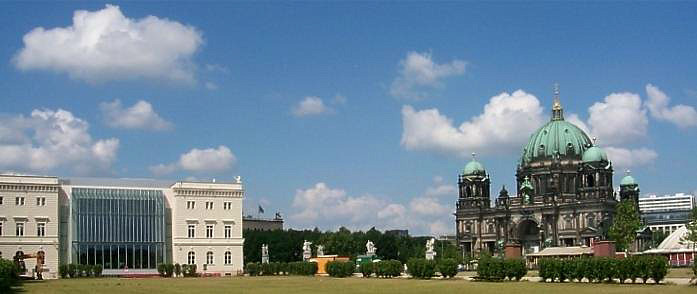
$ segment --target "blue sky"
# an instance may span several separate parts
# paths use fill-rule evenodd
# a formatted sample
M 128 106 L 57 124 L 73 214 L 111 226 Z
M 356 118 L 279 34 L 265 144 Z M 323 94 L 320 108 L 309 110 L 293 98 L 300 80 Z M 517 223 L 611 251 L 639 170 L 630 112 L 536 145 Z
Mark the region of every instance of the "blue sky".
M 292 227 L 355 227 L 406 228 L 422 234 L 453 231 L 450 217 L 456 197 L 454 189 L 457 173 L 476 151 L 492 177 L 492 195 L 504 184 L 511 188 L 520 151 L 530 133 L 549 118 L 553 83 L 559 82 L 566 118 L 583 126 L 606 149 L 615 165 L 616 183 L 628 167 L 641 185 L 642 193 L 694 192 L 697 115 L 697 3 L 516 3 L 219 3 L 108 2 L 118 7 L 96 2 L 29 3 L 5 2 L 0 10 L 0 70 L 3 107 L 0 116 L 0 170 L 68 176 L 85 176 L 228 179 L 241 174 L 247 186 L 247 207 L 251 213 L 259 202 L 269 213 L 280 209 Z M 87 22 L 73 23 L 73 13 L 84 9 Z

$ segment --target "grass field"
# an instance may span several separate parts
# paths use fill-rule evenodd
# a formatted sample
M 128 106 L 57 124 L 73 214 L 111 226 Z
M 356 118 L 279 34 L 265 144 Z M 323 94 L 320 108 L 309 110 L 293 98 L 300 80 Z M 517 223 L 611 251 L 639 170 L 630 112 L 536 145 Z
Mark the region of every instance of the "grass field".
M 86 293 L 115 294 L 138 293 L 150 294 L 161 293 L 180 293 L 184 294 L 199 293 L 282 293 L 286 294 L 301 293 L 459 293 L 512 293 L 516 294 L 537 293 L 563 294 L 582 293 L 596 294 L 603 293 L 611 293 L 654 294 L 658 292 L 675 294 L 688 293 L 695 293 L 696 287 L 671 285 L 634 285 L 571 283 L 505 282 L 501 283 L 469 282 L 462 280 L 429 280 L 357 278 L 299 277 L 235 277 L 233 278 L 186 278 L 166 279 L 158 278 L 136 279 L 100 278 L 80 279 L 67 279 L 25 283 L 20 291 L 22 293 L 68 293 L 75 294 Z

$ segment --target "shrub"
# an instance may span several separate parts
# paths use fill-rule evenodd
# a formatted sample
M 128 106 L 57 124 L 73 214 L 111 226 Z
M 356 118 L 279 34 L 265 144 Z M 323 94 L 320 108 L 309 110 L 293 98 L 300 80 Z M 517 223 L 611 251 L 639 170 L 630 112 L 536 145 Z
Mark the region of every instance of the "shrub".
M 255 276 L 259 275 L 259 273 L 260 269 L 258 264 L 257 263 L 249 262 L 245 267 L 245 272 L 249 274 L 249 276 Z
M 308 276 L 315 275 L 317 272 L 317 263 L 313 262 L 299 261 L 301 262 L 292 262 L 288 264 L 288 271 L 290 275 L 304 275 Z
M 180 276 L 182 272 L 182 268 L 180 264 L 178 263 L 177 262 L 174 266 L 174 271 L 175 277 L 176 277 Z
M 582 258 L 577 258 L 573 259 L 570 261 L 571 265 L 571 273 L 569 277 L 570 280 L 576 279 L 578 282 L 582 282 L 584 277 L 586 277 L 587 272 L 588 268 L 588 258 L 584 257 L 580 257 Z
M 650 266 L 648 258 L 644 256 L 637 257 L 635 268 L 636 267 L 638 270 L 638 276 L 642 279 L 642 283 L 647 283 L 649 276 L 650 278 L 650 272 L 651 274 L 649 267 Z
M 165 276 L 168 277 L 172 277 L 174 273 L 174 264 L 169 263 L 171 264 L 165 264 Z
M 260 275 L 265 276 L 270 276 L 274 274 L 273 265 L 269 263 L 261 263 L 259 267 L 260 267 Z
M 0 292 L 5 293 L 11 291 L 11 287 L 19 284 L 20 282 L 19 274 L 19 270 L 16 266 L 12 261 L 6 259 L 0 258 Z
M 374 270 L 374 264 L 371 262 L 364 262 L 360 264 L 359 269 L 363 276 L 364 277 L 368 278 L 373 274 Z
M 457 273 L 457 262 L 455 259 L 447 258 L 443 258 L 445 259 L 441 259 L 438 263 L 438 270 L 444 278 L 450 278 L 454 277 Z
M 409 273 L 415 278 L 426 279 L 430 279 L 434 275 L 436 266 L 435 262 L 431 260 L 421 259 L 417 258 L 413 258 L 408 260 L 407 265 Z
M 618 277 L 620 283 L 623 284 L 627 279 L 631 278 L 632 274 L 634 270 L 634 263 L 633 265 L 634 260 L 632 257 L 628 257 L 617 261 L 617 279 Z
M 188 278 L 189 277 L 196 277 L 198 276 L 197 269 L 197 265 L 195 264 L 191 264 L 193 265 L 189 265 L 187 273 Z
M 327 263 L 326 269 L 329 275 L 333 277 L 338 277 L 340 278 L 352 276 L 354 272 L 355 266 L 354 262 L 336 261 L 331 261 Z
M 376 264 L 378 266 L 376 267 L 380 269 L 380 275 L 378 276 L 385 278 L 390 278 L 400 276 L 402 271 L 403 267 L 402 263 L 398 260 L 388 260 L 386 261 L 381 261 Z
M 166 265 L 163 263 L 161 263 L 157 265 L 157 270 L 159 274 L 161 277 L 165 277 L 165 271 Z
M 100 264 L 96 264 L 98 265 L 93 266 L 93 273 L 95 277 L 101 277 L 102 275 L 103 270 L 103 266 Z
M 279 272 L 284 275 L 288 275 L 289 273 L 289 264 L 284 262 L 283 263 L 279 263 Z
M 693 262 L 695 261 L 693 259 L 692 271 L 694 276 L 697 277 L 697 262 Z
M 506 275 L 505 271 L 505 267 L 503 259 L 491 257 L 487 255 L 484 255 L 480 257 L 477 268 L 477 274 L 480 279 L 487 281 L 500 281 L 504 279 Z
M 504 275 L 510 280 L 514 280 L 518 281 L 527 274 L 527 269 L 526 265 L 525 260 L 521 259 L 510 259 L 504 261 Z
M 75 264 L 71 264 L 73 263 L 69 264 L 68 265 L 68 269 L 67 267 L 68 275 L 72 278 L 77 278 L 78 276 L 78 266 Z
M 68 271 L 68 265 L 66 264 L 63 264 L 58 267 L 59 275 L 62 278 L 67 278 L 69 274 Z
M 667 274 L 668 268 L 668 263 L 666 258 L 662 256 L 653 256 L 648 259 L 649 266 L 650 272 L 650 276 L 656 284 L 659 284 L 661 280 L 663 280 Z

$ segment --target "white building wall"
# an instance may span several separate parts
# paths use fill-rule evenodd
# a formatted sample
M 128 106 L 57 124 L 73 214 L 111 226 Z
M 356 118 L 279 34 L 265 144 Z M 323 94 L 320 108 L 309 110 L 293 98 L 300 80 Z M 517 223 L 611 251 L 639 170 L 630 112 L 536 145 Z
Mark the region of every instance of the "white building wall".
M 59 261 L 59 234 L 58 230 L 60 222 L 59 215 L 58 179 L 54 177 L 11 175 L 0 175 L 0 196 L 2 200 L 0 207 L 0 223 L 2 223 L 2 235 L 0 235 L 0 252 L 2 257 L 11 260 L 17 251 L 21 251 L 25 254 L 35 254 L 40 251 L 45 252 L 44 278 L 57 278 L 57 273 Z M 36 264 L 36 259 L 25 259 L 27 274 L 31 274 Z M 16 223 L 24 223 L 24 236 L 16 236 Z M 38 236 L 37 228 L 41 224 L 45 225 L 44 236 Z M 45 205 L 37 205 L 37 197 L 45 197 Z M 23 197 L 24 205 L 16 205 L 16 197 Z
M 239 181 L 232 183 L 223 183 L 177 182 L 171 188 L 174 196 L 173 215 L 173 258 L 175 263 L 188 264 L 188 252 L 194 252 L 197 269 L 200 273 L 212 273 L 228 274 L 233 275 L 243 270 L 242 212 L 244 193 L 243 184 Z M 213 252 L 213 263 L 207 265 L 207 252 Z M 213 226 L 213 236 L 206 236 L 206 228 L 209 225 Z M 193 237 L 189 237 L 188 232 L 189 225 L 194 225 L 195 233 Z M 229 265 L 224 262 L 225 252 L 230 252 L 231 258 Z M 231 226 L 231 234 L 229 238 L 225 238 L 225 226 Z M 230 203 L 227 210 L 224 203 Z M 207 207 L 207 203 L 212 203 L 212 207 Z M 195 203 L 192 208 L 189 202 Z

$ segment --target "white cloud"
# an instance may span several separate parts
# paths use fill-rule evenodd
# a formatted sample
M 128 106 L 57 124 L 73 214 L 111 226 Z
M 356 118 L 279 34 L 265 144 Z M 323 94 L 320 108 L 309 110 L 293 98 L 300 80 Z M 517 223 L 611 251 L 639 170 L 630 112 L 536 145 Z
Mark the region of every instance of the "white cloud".
M 651 84 L 646 84 L 646 90 L 648 99 L 645 103 L 652 117 L 661 120 L 665 120 L 676 125 L 677 126 L 683 128 L 697 126 L 697 112 L 693 107 L 680 104 L 669 107 L 670 98 L 657 87 Z
M 297 117 L 303 117 L 308 116 L 319 115 L 333 112 L 333 109 L 325 105 L 323 101 L 320 97 L 310 96 L 306 97 L 291 109 L 292 114 Z
M 222 145 L 215 148 L 199 149 L 195 148 L 186 153 L 182 154 L 177 162 L 166 164 L 161 164 L 150 166 L 149 169 L 154 175 L 158 176 L 174 172 L 181 169 L 192 172 L 213 172 L 226 170 L 232 167 L 236 161 L 236 157 L 235 156 L 228 147 Z
M 318 224 L 324 229 L 334 229 L 343 226 L 354 229 L 368 229 L 378 224 L 380 229 L 409 229 L 412 234 L 432 234 L 436 235 L 448 232 L 452 233 L 454 228 L 448 229 L 447 223 L 454 223 L 453 213 L 455 209 L 442 203 L 427 192 L 411 199 L 408 206 L 368 194 L 360 196 L 351 196 L 343 189 L 329 187 L 327 184 L 320 182 L 309 188 L 296 190 L 292 205 L 295 212 L 291 214 L 289 219 L 293 227 L 312 227 Z M 443 191 L 443 184 L 434 182 L 435 187 L 429 187 L 425 191 Z
M 126 108 L 122 106 L 121 101 L 117 99 L 112 102 L 105 102 L 100 104 L 100 108 L 104 116 L 104 120 L 107 125 L 114 128 L 135 129 L 162 130 L 167 130 L 172 128 L 172 123 L 165 120 L 156 113 L 150 103 L 144 100 L 140 100 L 130 107 Z
M 24 47 L 18 51 L 13 60 L 17 68 L 24 70 L 49 70 L 66 73 L 73 78 L 91 82 L 98 82 L 112 80 L 145 78 L 190 83 L 195 81 L 192 57 L 202 43 L 202 35 L 195 28 L 178 22 L 150 15 L 141 19 L 133 19 L 125 17 L 118 6 L 107 5 L 104 9 L 96 11 L 78 10 L 74 12 L 72 26 L 47 29 L 39 26 L 23 36 Z
M 74 116 L 71 112 L 60 109 L 56 110 L 44 109 L 42 110 L 34 110 L 29 117 L 20 115 L 0 118 L 0 168 L 11 169 L 17 169 L 21 171 L 40 172 L 49 171 L 60 167 L 72 169 L 76 172 L 82 174 L 108 170 L 116 158 L 119 145 L 119 140 L 115 138 L 94 141 L 88 131 L 88 123 Z
M 395 97 L 411 99 L 422 99 L 428 96 L 428 90 L 442 87 L 442 80 L 448 77 L 463 74 L 465 71 L 466 62 L 456 59 L 448 63 L 438 64 L 433 61 L 431 53 L 426 52 L 422 53 L 414 52 L 409 52 L 404 60 L 400 60 L 400 65 L 399 74 L 392 83 L 390 89 L 390 94 Z
M 212 82 L 209 81 L 205 83 L 205 88 L 209 90 L 217 90 L 218 88 L 217 84 L 216 84 Z
M 653 163 L 658 156 L 658 155 L 654 150 L 646 148 L 641 148 L 633 149 L 614 147 L 604 147 L 604 150 L 607 152 L 609 160 L 613 163 L 613 165 L 621 169 L 631 167 L 646 165 Z
M 639 95 L 626 92 L 621 93 L 613 93 L 605 97 L 603 102 L 595 102 L 588 110 L 589 114 L 588 125 L 590 128 L 590 135 L 598 138 L 602 144 L 618 144 L 629 143 L 645 137 L 647 132 L 648 120 L 646 114 L 646 110 L 642 108 L 642 104 Z
M 407 150 L 426 150 L 463 156 L 474 151 L 481 153 L 493 153 L 511 150 L 517 148 L 527 140 L 529 135 L 543 123 L 543 109 L 536 97 L 521 90 L 517 90 L 511 94 L 505 92 L 491 98 L 489 102 L 485 105 L 483 113 L 463 123 L 457 129 L 453 124 L 452 120 L 443 115 L 436 109 L 429 109 L 417 111 L 409 105 L 402 107 L 403 131 L 401 143 Z

